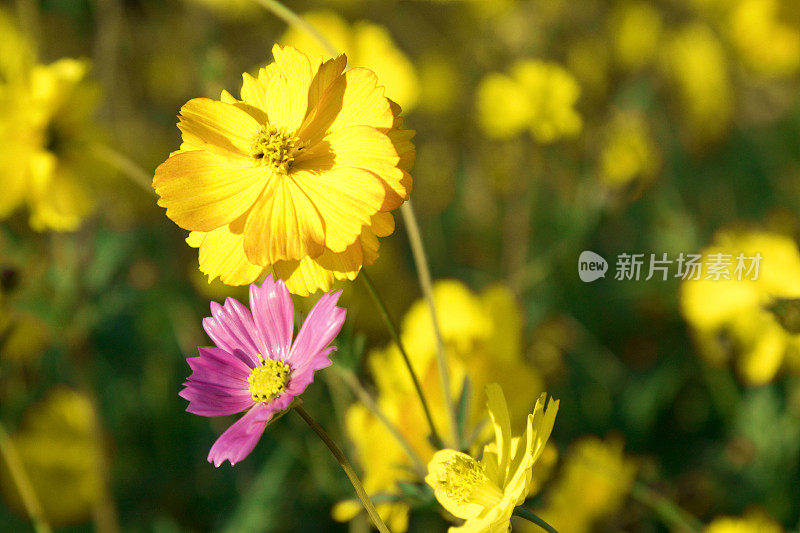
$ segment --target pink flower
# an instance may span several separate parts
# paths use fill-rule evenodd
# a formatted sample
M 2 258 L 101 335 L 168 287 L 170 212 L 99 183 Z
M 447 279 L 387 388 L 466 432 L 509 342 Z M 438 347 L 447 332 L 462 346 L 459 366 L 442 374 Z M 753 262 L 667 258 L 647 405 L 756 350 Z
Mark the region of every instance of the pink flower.
M 347 311 L 335 306 L 342 291 L 329 292 L 320 298 L 307 317 L 293 343 L 294 306 L 283 280 L 273 281 L 271 273 L 260 287 L 252 283 L 249 294 L 252 313 L 236 299 L 228 298 L 224 305 L 211 302 L 211 317 L 203 318 L 203 327 L 217 347 L 198 347 L 199 357 L 187 358 L 192 372 L 179 395 L 189 401 L 188 412 L 204 416 L 221 416 L 247 411 L 245 415 L 228 428 L 211 447 L 207 460 L 218 467 L 227 459 L 232 465 L 246 457 L 254 448 L 268 423 L 274 415 L 288 408 L 296 396 L 302 393 L 313 380 L 314 372 L 331 364 L 329 356 L 336 348 L 328 345 L 340 331 Z

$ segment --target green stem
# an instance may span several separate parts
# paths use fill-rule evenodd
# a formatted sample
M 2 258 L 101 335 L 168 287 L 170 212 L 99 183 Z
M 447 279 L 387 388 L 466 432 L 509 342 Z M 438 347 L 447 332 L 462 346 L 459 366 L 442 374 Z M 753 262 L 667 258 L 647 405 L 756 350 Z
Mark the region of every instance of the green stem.
M 678 531 L 700 532 L 703 528 L 703 524 L 696 518 L 679 507 L 673 502 L 640 482 L 635 481 L 631 488 L 631 496 L 644 505 L 652 509 L 661 519 L 666 525 L 671 527 Z
M 18 453 L 9 436 L 1 423 L 0 426 L 0 454 L 5 462 L 11 477 L 12 481 L 16 487 L 23 504 L 37 533 L 50 533 L 51 529 L 44 515 L 43 510 L 36 494 L 24 468 Z
M 370 295 L 378 308 L 382 318 L 392 338 L 399 350 L 411 377 L 414 387 L 419 398 L 426 418 L 430 427 L 431 437 L 436 448 L 444 448 L 441 438 L 436 429 L 428 404 L 426 400 L 419 381 L 402 342 L 395 324 L 391 318 L 382 300 L 378 294 L 370 278 L 363 267 L 359 276 L 367 288 Z
M 329 449 L 347 476 L 354 488 L 357 495 L 372 521 L 381 533 L 389 533 L 389 530 L 380 517 L 364 488 L 354 469 L 339 448 L 320 425 L 311 417 L 298 402 L 292 407 L 298 414 L 311 428 L 316 433 Z
M 443 339 L 434 303 L 431 277 L 418 223 L 414 213 L 410 198 L 401 207 L 401 211 L 418 274 L 419 282 L 430 312 L 436 343 L 436 356 L 444 403 L 446 407 L 449 419 L 451 431 L 452 447 L 458 447 L 460 440 L 459 430 L 457 422 L 456 408 L 450 393 L 450 377 Z
M 293 26 L 306 33 L 313 38 L 333 57 L 337 57 L 340 53 L 336 47 L 314 27 L 297 14 L 279 2 L 274 0 L 253 0 L 267 9 L 291 26 Z
M 337 369 L 339 376 L 357 398 L 384 426 L 387 430 L 395 439 L 405 452 L 414 465 L 414 471 L 420 478 L 424 478 L 427 470 L 425 464 L 408 441 L 382 410 L 376 401 L 362 385 L 355 374 L 351 370 L 343 369 L 340 365 Z
M 539 526 L 546 531 L 550 533 L 558 533 L 556 529 L 551 526 L 546 522 L 542 519 L 530 511 L 523 507 L 516 507 L 513 512 L 514 515 L 518 516 L 527 520 Z
M 151 195 L 155 194 L 152 184 L 152 176 L 149 174 L 136 163 L 126 156 L 107 146 L 99 144 L 91 145 L 91 152 L 96 158 L 117 169 L 139 187 L 147 193 Z

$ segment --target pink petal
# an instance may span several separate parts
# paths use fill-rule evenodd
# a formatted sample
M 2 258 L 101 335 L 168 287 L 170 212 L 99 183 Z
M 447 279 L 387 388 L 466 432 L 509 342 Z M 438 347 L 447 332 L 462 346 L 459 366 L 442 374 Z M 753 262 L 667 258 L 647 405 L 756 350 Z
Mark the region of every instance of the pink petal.
M 190 402 L 186 410 L 191 413 L 203 416 L 221 416 L 233 414 L 243 411 L 252 406 L 254 402 L 251 395 L 247 390 L 235 392 L 212 385 L 190 382 L 184 383 L 185 387 L 178 395 Z
M 218 468 L 226 459 L 233 465 L 246 457 L 254 448 L 261 436 L 268 422 L 272 417 L 275 411 L 269 404 L 258 403 L 240 419 L 229 427 L 216 441 L 211 447 L 208 457 L 208 461 L 213 463 Z
M 332 363 L 329 358 L 329 355 L 336 350 L 336 346 L 332 346 L 315 355 L 314 357 L 310 358 L 305 367 L 292 371 L 291 378 L 286 388 L 286 392 L 294 396 L 301 394 L 312 381 L 315 371 L 331 365 Z
M 261 354 L 276 360 L 284 361 L 288 356 L 293 336 L 294 307 L 288 290 L 282 280 L 274 281 L 270 273 L 259 288 L 255 283 L 250 285 L 250 306 L 256 329 L 269 354 Z
M 187 362 L 194 373 L 189 377 L 190 381 L 201 381 L 234 388 L 244 389 L 248 388 L 247 380 L 252 370 L 239 358 L 221 349 L 208 347 L 199 347 L 200 357 L 188 358 Z
M 209 336 L 217 346 L 231 353 L 238 349 L 244 352 L 252 361 L 252 366 L 258 364 L 257 354 L 261 353 L 264 347 L 255 336 L 255 327 L 250 311 L 234 298 L 227 298 L 223 306 L 213 301 L 210 305 L 212 316 L 203 319 L 203 327 Z
M 300 371 L 306 368 L 310 363 L 335 337 L 339 332 L 343 324 L 346 313 L 345 309 L 335 307 L 342 291 L 331 291 L 323 295 L 310 312 L 302 326 L 292 347 L 289 357 L 289 362 L 292 369 Z

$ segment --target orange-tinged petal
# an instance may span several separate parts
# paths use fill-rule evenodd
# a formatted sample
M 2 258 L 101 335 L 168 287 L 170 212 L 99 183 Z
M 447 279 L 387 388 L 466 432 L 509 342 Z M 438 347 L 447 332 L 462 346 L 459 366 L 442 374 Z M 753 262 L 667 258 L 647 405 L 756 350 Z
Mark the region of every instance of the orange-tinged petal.
M 377 78 L 373 72 L 362 68 L 353 68 L 333 81 L 320 99 L 315 109 L 311 111 L 313 115 L 305 124 L 299 135 L 302 140 L 315 144 L 329 132 L 350 126 L 365 125 L 377 128 L 391 128 L 394 120 L 388 99 L 384 95 L 384 88 L 377 85 Z
M 298 261 L 279 261 L 273 265 L 273 270 L 276 276 L 282 279 L 291 293 L 303 296 L 307 296 L 319 290 L 327 291 L 331 288 L 335 280 L 333 272 L 324 268 L 313 259 L 308 257 Z
M 293 173 L 289 176 L 306 194 L 311 200 L 325 223 L 325 246 L 335 252 L 342 252 L 358 238 L 361 233 L 361 227 L 370 224 L 371 216 L 380 210 L 386 195 L 383 182 L 372 173 L 362 169 L 337 167 L 319 174 L 306 171 Z
M 360 240 L 363 258 L 363 265 L 371 265 L 378 259 L 379 241 L 375 233 L 367 227 L 363 227 Z
M 314 110 L 324 94 L 335 80 L 341 76 L 347 64 L 347 57 L 343 54 L 334 59 L 330 59 L 320 64 L 315 74 L 309 89 L 308 100 L 308 110 Z M 307 115 L 310 119 L 311 114 Z
M 255 119 L 235 105 L 206 98 L 195 98 L 186 103 L 181 109 L 179 129 L 183 132 L 183 141 L 193 146 L 202 146 L 221 155 L 241 156 L 250 157 L 250 147 L 259 130 L 260 125 Z
M 266 108 L 270 123 L 291 133 L 297 131 L 305 118 L 307 109 L 309 89 L 312 79 L 312 74 L 310 62 L 306 56 L 290 46 L 282 47 L 276 45 L 272 48 L 277 70 L 270 78 L 265 97 Z
M 250 209 L 263 190 L 266 183 L 268 174 L 266 168 L 232 164 L 230 160 L 218 158 L 204 150 L 194 150 L 173 154 L 156 169 L 153 185 L 160 198 L 158 204 L 167 209 L 166 215 L 182 228 L 197 231 L 210 231 L 231 222 Z
M 380 212 L 372 216 L 370 230 L 380 237 L 385 237 L 390 235 L 394 232 L 395 226 L 395 222 L 391 213 L 387 212 Z
M 248 215 L 244 229 L 244 250 L 249 260 L 255 264 L 269 265 L 282 260 L 298 260 L 306 256 L 316 257 L 322 253 L 325 240 L 325 227 L 316 206 L 294 181 L 289 177 L 275 175 L 267 189 Z
M 250 263 L 244 253 L 243 246 L 244 234 L 236 234 L 231 232 L 228 226 L 224 226 L 207 233 L 201 232 L 192 232 L 187 239 L 188 244 L 199 249 L 199 270 L 208 276 L 209 283 L 218 277 L 224 283 L 228 285 L 245 285 L 251 283 L 264 273 L 264 267 Z

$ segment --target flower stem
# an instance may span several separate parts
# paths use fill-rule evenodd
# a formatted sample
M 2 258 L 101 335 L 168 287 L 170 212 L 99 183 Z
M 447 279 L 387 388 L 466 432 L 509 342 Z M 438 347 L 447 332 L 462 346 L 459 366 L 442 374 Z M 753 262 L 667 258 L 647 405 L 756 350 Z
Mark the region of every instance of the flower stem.
M 311 428 L 316 433 L 329 449 L 347 476 L 354 488 L 356 493 L 365 509 L 375 525 L 381 533 L 389 533 L 389 530 L 380 517 L 365 490 L 354 469 L 336 444 L 325 431 L 305 410 L 298 402 L 293 408 L 298 414 Z
M 523 507 L 516 507 L 513 512 L 514 515 L 518 516 L 527 520 L 539 526 L 546 531 L 550 533 L 558 533 L 557 530 L 550 525 L 542 519 L 530 511 Z
M 385 427 L 403 449 L 408 457 L 414 465 L 414 471 L 420 478 L 424 478 L 427 469 L 425 464 L 409 442 L 387 416 L 383 411 L 375 400 L 363 386 L 353 372 L 340 366 L 337 368 L 340 379 L 349 387 L 352 392 L 358 399 Z
M 401 206 L 401 210 L 418 274 L 419 281 L 424 297 L 427 302 L 431 316 L 432 324 L 436 341 L 436 355 L 444 403 L 446 407 L 450 424 L 453 447 L 457 447 L 460 442 L 459 428 L 457 423 L 456 410 L 450 391 L 450 375 L 441 332 L 433 298 L 431 277 L 418 223 L 410 199 Z
M 10 439 L 2 424 L 0 424 L 0 453 L 8 468 L 12 481 L 16 487 L 23 504 L 33 524 L 36 533 L 50 533 L 51 529 L 45 518 L 41 505 L 28 477 L 25 471 L 17 451 Z
M 333 57 L 337 57 L 340 53 L 334 45 L 315 28 L 300 16 L 281 3 L 275 0 L 253 0 L 267 9 L 291 26 L 293 26 L 306 33 L 313 38 Z
M 653 510 L 661 519 L 664 523 L 678 531 L 700 532 L 703 528 L 702 522 L 679 507 L 673 502 L 642 483 L 635 480 L 631 488 L 631 496 L 636 500 Z
M 152 184 L 152 176 L 149 174 L 136 163 L 126 156 L 111 148 L 101 144 L 96 144 L 91 146 L 91 153 L 97 158 L 117 169 L 139 187 L 147 193 L 151 195 L 155 194 Z
M 399 350 L 410 375 L 417 394 L 420 400 L 424 413 L 429 425 L 431 434 L 431 438 L 436 448 L 444 448 L 443 442 L 437 431 L 427 402 L 421 387 L 420 383 L 401 340 L 396 326 L 389 314 L 382 300 L 378 294 L 370 278 L 363 267 L 358 277 L 364 281 L 364 283 L 367 288 L 370 295 L 378 308 L 382 318 L 392 338 Z

